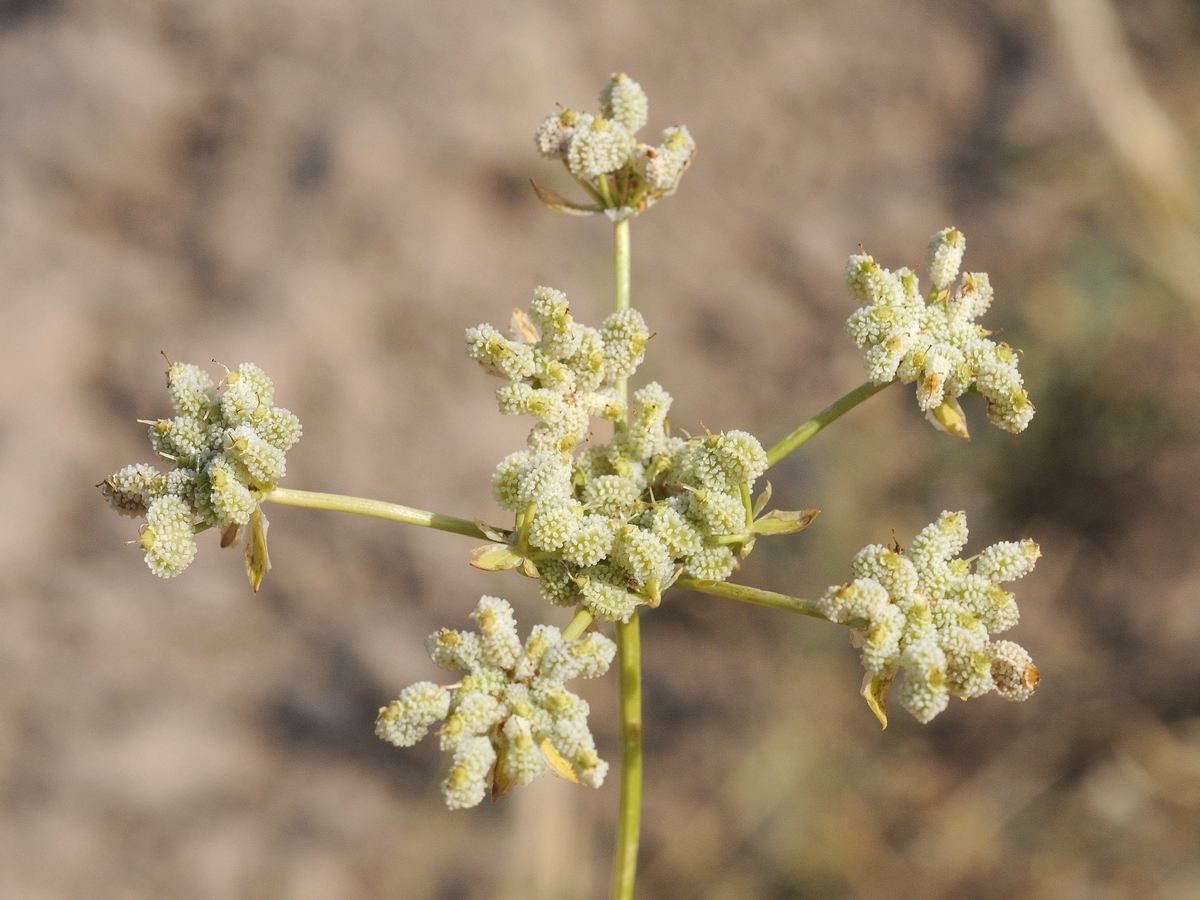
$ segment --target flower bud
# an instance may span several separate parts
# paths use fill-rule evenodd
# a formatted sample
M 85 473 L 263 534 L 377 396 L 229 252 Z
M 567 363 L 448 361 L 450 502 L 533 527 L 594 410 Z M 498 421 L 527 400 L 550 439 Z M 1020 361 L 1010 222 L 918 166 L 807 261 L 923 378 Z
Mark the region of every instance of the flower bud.
M 164 578 L 174 577 L 182 572 L 194 558 L 197 549 L 194 537 L 194 520 L 191 510 L 181 498 L 167 494 L 156 499 L 149 505 L 146 524 L 141 533 L 140 544 L 145 554 L 146 564 L 155 575 Z
M 1008 641 L 997 641 L 990 646 L 992 677 L 998 692 L 1007 699 L 1021 702 L 1027 699 L 1035 692 L 1040 681 L 1040 674 L 1026 650 L 1018 645 Z
M 430 682 L 418 682 L 404 689 L 397 700 L 388 706 L 380 709 L 376 724 L 376 735 L 396 746 L 412 746 L 425 737 L 431 724 L 448 716 L 451 692 Z
M 648 99 L 640 85 L 623 73 L 614 73 L 601 91 L 600 98 L 602 116 L 618 122 L 630 135 L 634 134 L 645 125 L 648 117 Z
M 958 274 L 965 250 L 965 238 L 961 232 L 953 228 L 945 228 L 934 235 L 929 242 L 927 261 L 931 280 L 935 289 L 939 292 L 948 289 Z

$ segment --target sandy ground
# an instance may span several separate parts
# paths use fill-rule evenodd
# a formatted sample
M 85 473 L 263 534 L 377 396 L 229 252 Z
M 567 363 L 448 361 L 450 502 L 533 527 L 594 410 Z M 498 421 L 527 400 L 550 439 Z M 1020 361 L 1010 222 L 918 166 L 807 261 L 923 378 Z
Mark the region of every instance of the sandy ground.
M 997 538 L 1036 537 L 1046 557 L 1019 592 L 1024 618 L 1014 635 L 1038 656 L 1044 689 L 1022 708 L 991 698 L 956 707 L 925 729 L 898 713 L 882 735 L 858 696 L 858 663 L 835 627 L 679 593 L 646 620 L 647 802 L 641 898 L 1200 897 L 1200 559 L 1196 550 L 1198 343 L 1190 313 L 1128 249 L 1138 209 L 1072 80 L 1048 14 L 1037 2 L 631 2 L 422 4 L 376 0 L 6 0 L 0 3 L 0 444 L 0 710 L 0 898 L 592 899 L 606 892 L 616 779 L 596 793 L 545 780 L 491 808 L 448 814 L 435 790 L 445 763 L 433 745 L 400 752 L 371 735 L 373 712 L 411 681 L 435 675 L 420 640 L 438 626 L 460 627 L 481 592 L 509 596 L 525 621 L 565 622 L 525 580 L 470 570 L 466 539 L 330 514 L 271 508 L 273 570 L 257 598 L 247 589 L 239 560 L 204 535 L 195 565 L 171 582 L 151 577 L 130 541 L 136 526 L 109 513 L 92 485 L 151 451 L 136 420 L 166 413 L 162 358 L 261 364 L 306 430 L 290 457 L 286 486 L 361 494 L 498 522 L 489 487 L 493 464 L 522 441 L 526 424 L 497 414 L 490 381 L 461 353 L 464 326 L 505 320 L 539 283 L 567 290 L 579 319 L 598 322 L 610 303 L 610 238 L 605 222 L 556 217 L 536 203 L 528 178 L 567 190 L 562 172 L 532 153 L 531 131 L 556 102 L 589 108 L 609 71 L 628 70 L 651 94 L 651 129 L 686 122 L 701 149 L 678 194 L 634 223 L 634 299 L 658 334 L 638 379 L 662 381 L 677 398 L 672 422 L 689 430 L 747 428 L 769 441 L 862 380 L 858 352 L 844 334 L 843 261 L 861 243 L 888 266 L 920 262 L 929 233 L 951 223 L 967 232 L 969 267 L 990 271 L 999 299 L 987 322 L 1020 347 L 1039 416 L 1021 438 L 998 434 L 970 407 L 973 444 L 955 445 L 923 423 L 907 390 L 890 389 L 771 475 L 780 506 L 821 506 L 817 527 L 757 552 L 739 578 L 808 596 L 848 577 L 849 556 L 866 542 L 909 536 L 944 508 L 968 510 L 976 549 Z M 1193 141 L 1200 132 L 1200 14 L 1194 4 L 1158 0 L 1122 7 L 1127 34 L 1150 88 Z M 616 757 L 614 681 L 587 685 L 602 753 Z

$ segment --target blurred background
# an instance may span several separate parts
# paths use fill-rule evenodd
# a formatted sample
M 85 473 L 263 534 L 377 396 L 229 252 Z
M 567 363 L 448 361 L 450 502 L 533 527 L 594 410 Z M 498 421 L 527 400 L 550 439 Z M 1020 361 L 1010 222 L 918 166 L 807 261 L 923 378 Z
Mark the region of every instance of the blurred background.
M 1200 265 L 1195 164 L 1200 143 L 1200 5 L 1192 0 L 992 0 L 988 2 L 480 2 L 462 5 L 376 0 L 0 0 L 0 496 L 0 898 L 588 900 L 606 895 L 617 780 L 594 792 L 548 779 L 471 812 L 447 813 L 436 788 L 447 763 L 432 741 L 399 751 L 372 736 L 374 711 L 411 681 L 437 676 L 420 643 L 437 626 L 461 627 L 481 592 L 508 596 L 524 622 L 566 622 L 525 579 L 469 569 L 470 540 L 341 515 L 271 507 L 273 572 L 253 597 L 238 557 L 204 534 L 196 563 L 177 580 L 154 579 L 131 546 L 137 525 L 108 511 L 93 485 L 128 462 L 152 460 L 141 419 L 167 413 L 163 359 L 260 363 L 307 432 L 289 456 L 288 487 L 362 494 L 501 523 L 489 491 L 491 469 L 529 427 L 495 412 L 492 382 L 461 351 L 465 326 L 504 322 L 540 282 L 566 290 L 578 318 L 595 324 L 611 303 L 611 234 L 606 221 L 563 219 L 538 205 L 528 178 L 568 191 L 562 170 L 534 155 L 531 133 L 556 102 L 589 110 L 610 71 L 627 70 L 650 93 L 651 130 L 686 122 L 700 150 L 677 195 L 634 222 L 634 300 L 658 334 L 635 383 L 657 378 L 675 394 L 674 426 L 750 429 L 769 444 L 863 379 L 840 273 L 859 243 L 890 268 L 922 262 L 928 235 L 951 223 L 968 235 L 967 269 L 990 272 L 998 300 L 983 322 L 1016 347 L 1039 415 L 1019 438 L 989 427 L 975 398 L 964 401 L 974 441 L 962 445 L 925 424 L 909 388 L 884 391 L 771 472 L 778 506 L 825 510 L 809 531 L 761 543 L 737 578 L 810 598 L 849 577 L 849 557 L 867 542 L 906 541 L 943 509 L 968 511 L 974 552 L 996 539 L 1036 538 L 1045 558 L 1016 589 L 1024 618 L 1010 636 L 1035 653 L 1043 687 L 1029 703 L 958 702 L 926 728 L 897 708 L 885 733 L 857 694 L 862 670 L 840 627 L 677 591 L 645 620 L 647 791 L 640 898 L 1200 898 Z M 585 685 L 603 755 L 616 760 L 614 678 Z

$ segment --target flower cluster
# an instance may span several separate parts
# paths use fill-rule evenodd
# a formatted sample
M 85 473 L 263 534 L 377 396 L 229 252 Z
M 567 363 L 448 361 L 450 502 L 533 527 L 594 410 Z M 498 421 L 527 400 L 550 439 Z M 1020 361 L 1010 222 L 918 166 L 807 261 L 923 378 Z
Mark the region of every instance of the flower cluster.
M 863 363 L 872 382 L 883 385 L 897 378 L 905 384 L 916 382 L 917 403 L 935 425 L 965 438 L 965 424 L 957 398 L 969 390 L 984 397 L 990 422 L 1015 434 L 1025 429 L 1035 413 L 1017 366 L 1017 353 L 1006 344 L 989 340 L 989 332 L 973 322 L 988 309 L 994 295 L 987 273 L 965 273 L 955 287 L 966 242 L 960 231 L 948 227 L 931 237 L 927 260 L 933 287 L 924 298 L 916 274 L 907 268 L 892 272 L 879 266 L 868 254 L 851 255 L 844 276 L 851 294 L 866 305 L 852 314 L 846 325 L 857 345 L 868 350 Z
M 864 695 L 886 725 L 883 711 L 887 690 L 898 671 L 905 671 L 900 701 L 920 722 L 928 722 L 946 707 L 950 693 L 965 699 L 995 690 L 1009 700 L 1025 700 L 1034 693 L 1040 677 L 1027 652 L 1014 642 L 991 640 L 991 635 L 1010 629 L 1019 620 L 1015 598 L 999 585 L 1022 577 L 1032 570 L 1041 551 L 1033 540 L 992 544 L 975 558 L 974 573 L 968 560 L 955 558 L 967 544 L 967 527 L 964 513 L 943 512 L 938 521 L 921 530 L 907 551 L 870 544 L 853 560 L 854 582 L 831 588 L 820 602 L 821 612 L 832 621 L 849 626 L 865 669 Z
M 701 579 L 724 580 L 734 569 L 738 554 L 748 552 L 756 534 L 794 532 L 811 520 L 812 514 L 773 512 L 757 521 L 750 501 L 752 484 L 767 470 L 767 455 L 753 435 L 739 431 L 688 439 L 669 435 L 668 417 L 672 398 L 660 385 L 652 382 L 635 393 L 628 409 L 612 383 L 634 374 L 650 334 L 640 313 L 630 308 L 610 315 L 598 330 L 573 322 L 565 295 L 545 287 L 536 290 L 527 315 L 515 315 L 512 339 L 485 324 L 467 331 L 468 354 L 491 372 L 510 379 L 496 394 L 501 412 L 535 417 L 525 450 L 512 453 L 500 463 L 493 477 L 494 496 L 501 506 L 516 513 L 513 550 L 532 564 L 526 571 L 539 577 L 543 596 L 560 606 L 580 603 L 599 619 L 626 621 L 640 602 L 654 604 L 684 569 Z M 613 441 L 576 450 L 588 436 L 593 415 L 615 421 Z
M 640 85 L 622 73 L 614 73 L 600 93 L 601 114 L 597 116 L 564 108 L 546 118 L 536 132 L 535 143 L 543 157 L 562 160 L 572 175 L 591 195 L 597 205 L 585 206 L 571 203 L 544 189 L 538 189 L 540 195 L 550 208 L 576 214 L 588 214 L 604 210 L 614 221 L 641 212 L 662 198 L 675 192 L 682 174 L 690 164 L 695 152 L 695 143 L 685 126 L 675 126 L 665 129 L 657 146 L 640 143 L 634 135 L 648 122 L 648 100 Z
M 260 540 L 267 526 L 258 509 L 260 493 L 270 490 L 285 473 L 285 452 L 301 437 L 301 426 L 295 414 L 273 405 L 274 385 L 261 369 L 248 362 L 225 374 L 220 392 L 207 372 L 194 365 L 175 363 L 168 366 L 167 385 L 175 417 L 148 422 L 150 440 L 158 455 L 174 465 L 168 473 L 146 464 L 127 465 L 100 485 L 109 504 L 122 515 L 147 519 L 139 537 L 147 565 L 158 577 L 178 576 L 196 554 L 195 530 L 210 527 L 221 529 L 223 547 L 234 543 L 253 518 Z
M 567 778 L 598 788 L 603 782 L 609 765 L 599 758 L 587 721 L 589 704 L 565 688 L 565 682 L 576 677 L 591 678 L 605 674 L 616 652 L 615 643 L 596 631 L 578 640 L 563 640 L 557 627 L 535 625 L 523 646 L 519 639 L 511 606 L 500 598 L 483 596 L 472 616 L 478 627 L 478 633 L 444 629 L 431 635 L 425 643 L 434 661 L 443 668 L 469 672 L 458 684 L 446 687 L 423 681 L 407 687 L 394 702 L 380 710 L 376 725 L 377 736 L 398 746 L 411 746 L 421 740 L 436 721 L 446 720 L 439 733 L 442 749 L 453 752 L 453 766 L 442 787 L 449 809 L 477 806 L 491 787 L 493 797 L 501 796 L 516 783 L 527 784 L 550 768 Z

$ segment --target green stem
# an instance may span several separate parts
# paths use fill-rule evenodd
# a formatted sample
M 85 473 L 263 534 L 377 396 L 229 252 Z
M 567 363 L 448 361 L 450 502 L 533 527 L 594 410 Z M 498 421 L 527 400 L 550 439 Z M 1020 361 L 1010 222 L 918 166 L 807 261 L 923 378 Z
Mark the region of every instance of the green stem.
M 614 224 L 615 264 L 615 309 L 619 311 L 630 308 L 631 255 L 630 240 L 630 219 L 626 218 Z M 617 379 L 615 386 L 622 398 L 627 400 L 628 394 L 627 378 Z
M 584 179 L 576 177 L 571 171 L 567 159 L 562 160 L 564 167 L 571 176 L 594 200 L 600 206 L 604 206 L 604 199 L 598 191 Z
M 854 407 L 881 391 L 893 382 L 878 384 L 867 382 L 842 397 L 803 424 L 769 450 L 767 455 L 769 464 L 774 465 L 818 433 L 818 432 Z
M 739 534 L 710 535 L 704 537 L 704 543 L 708 546 L 727 546 L 746 542 L 749 536 L 745 533 Z
M 809 616 L 825 620 L 815 601 L 800 598 L 755 588 L 745 585 L 699 579 L 684 575 L 678 578 L 674 586 L 682 588 Z
M 531 501 L 523 511 L 517 518 L 517 532 L 518 548 L 522 556 L 528 557 L 529 553 L 529 549 L 528 542 L 529 532 L 537 507 L 537 501 Z
M 621 781 L 612 893 L 613 900 L 633 900 L 639 844 L 643 771 L 640 621 L 636 610 L 627 623 L 616 625 L 621 739 Z M 614 224 L 615 308 L 619 311 L 629 308 L 631 270 L 630 227 L 628 218 Z M 627 381 L 621 378 L 615 386 L 624 400 L 628 398 Z
M 385 519 L 486 540 L 492 540 L 475 522 L 377 500 L 341 495 L 280 488 L 276 488 L 263 494 L 261 499 L 282 505 L 351 513 Z
M 615 206 L 611 194 L 607 177 L 605 174 L 600 174 L 598 179 L 599 189 L 605 208 L 614 208 Z
M 753 503 L 750 485 L 745 482 L 740 482 L 739 487 L 740 493 L 746 513 L 746 527 L 748 531 L 754 526 L 754 518 Z
M 621 751 L 621 783 L 612 895 L 613 900 L 633 900 L 639 842 L 643 772 L 640 623 L 639 614 L 635 611 L 628 622 L 616 625 L 618 649 L 618 674 L 620 699 Z
M 562 640 L 567 641 L 576 640 L 583 634 L 593 621 L 593 617 L 592 613 L 585 609 L 580 609 L 567 627 L 562 633 Z
M 615 309 L 619 311 L 629 308 L 630 304 L 631 255 L 630 242 L 630 219 L 626 218 L 614 224 L 615 258 Z

